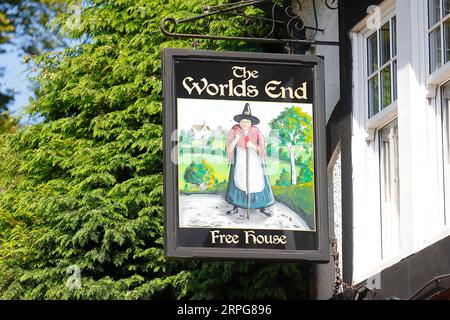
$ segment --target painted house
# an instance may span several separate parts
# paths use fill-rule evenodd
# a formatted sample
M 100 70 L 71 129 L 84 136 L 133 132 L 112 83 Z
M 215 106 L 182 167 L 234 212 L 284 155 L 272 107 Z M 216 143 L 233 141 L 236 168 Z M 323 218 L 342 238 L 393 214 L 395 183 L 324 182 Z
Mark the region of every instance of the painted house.
M 206 123 L 201 124 L 203 125 L 193 125 L 189 131 L 189 135 L 190 135 L 192 140 L 196 140 L 207 141 L 211 135 L 213 133 L 212 132 L 209 126 L 206 125 Z

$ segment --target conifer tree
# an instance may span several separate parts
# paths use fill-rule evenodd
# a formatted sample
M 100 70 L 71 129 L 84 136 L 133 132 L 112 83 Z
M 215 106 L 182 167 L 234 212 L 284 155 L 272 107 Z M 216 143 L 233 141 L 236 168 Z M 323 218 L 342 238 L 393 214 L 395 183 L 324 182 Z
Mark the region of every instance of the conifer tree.
M 64 27 L 69 15 L 61 15 L 59 22 L 67 37 L 81 39 L 80 44 L 62 51 L 46 53 L 36 61 L 39 71 L 35 80 L 39 93 L 28 109 L 32 115 L 40 115 L 45 119 L 42 123 L 22 128 L 16 133 L 2 136 L 0 166 L 0 299 L 118 299 L 243 298 L 252 299 L 305 297 L 306 289 L 300 264 L 273 263 L 185 261 L 166 261 L 163 254 L 162 155 L 161 50 L 167 47 L 191 47 L 191 42 L 164 38 L 159 29 L 160 20 L 168 16 L 179 18 L 201 12 L 202 5 L 218 3 L 210 0 L 92 0 L 82 12 L 79 26 Z M 241 30 L 236 20 L 241 17 L 231 17 L 225 20 L 195 26 L 237 37 L 248 31 L 257 34 L 259 30 Z M 200 41 L 200 49 L 251 51 L 259 49 L 242 42 L 206 41 Z M 188 31 L 194 25 L 186 25 L 178 31 Z M 255 8 L 248 8 L 249 13 L 256 13 Z

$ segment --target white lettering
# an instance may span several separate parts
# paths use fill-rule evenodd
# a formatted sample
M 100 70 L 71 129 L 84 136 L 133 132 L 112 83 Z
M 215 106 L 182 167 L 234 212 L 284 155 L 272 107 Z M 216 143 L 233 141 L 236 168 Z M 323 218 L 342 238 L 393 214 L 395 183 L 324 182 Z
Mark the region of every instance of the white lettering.
M 247 91 L 248 97 L 254 97 L 258 96 L 259 92 L 256 86 L 250 85 L 249 87 L 248 85 Z
M 248 97 L 253 98 L 257 97 L 259 94 L 258 86 L 254 85 L 248 85 L 247 82 L 251 79 L 257 79 L 259 76 L 259 72 L 255 70 L 249 70 L 245 67 L 237 66 L 232 67 L 234 77 L 240 79 L 238 83 L 235 83 L 236 79 L 229 79 L 226 84 L 221 84 L 209 83 L 207 79 L 203 78 L 199 81 L 194 80 L 194 78 L 190 77 L 184 78 L 182 84 L 185 90 L 191 95 L 194 93 L 199 95 L 206 94 L 210 96 Z M 282 81 L 272 80 L 265 85 L 265 92 L 267 96 L 273 99 L 279 99 L 277 98 L 304 100 L 308 99 L 307 86 L 307 81 L 297 88 L 281 86 Z
M 211 243 L 214 244 L 215 244 L 217 240 L 220 244 L 225 244 L 223 243 L 230 244 L 238 244 L 239 242 L 239 235 L 229 235 L 231 234 L 226 235 L 222 235 L 219 230 L 214 230 L 216 231 L 210 231 L 211 235 Z
M 183 80 L 183 86 L 188 92 L 190 96 L 195 88 L 200 96 L 202 93 L 208 85 L 208 81 L 205 78 L 201 79 L 201 82 L 203 82 L 203 88 L 200 88 L 199 83 L 197 82 L 193 82 L 194 79 L 190 77 L 188 77 Z M 190 88 L 187 82 L 188 81 L 192 82 L 192 86 Z
M 245 243 L 248 244 L 252 243 L 253 244 L 268 244 L 283 245 L 287 244 L 287 237 L 283 235 L 282 236 L 278 235 L 255 235 L 255 231 L 245 231 Z
M 259 72 L 255 70 L 247 70 L 247 68 L 245 67 L 234 66 L 233 68 L 232 66 L 233 74 L 236 78 L 244 79 L 242 80 L 246 81 L 253 78 L 254 79 L 258 78 L 259 76 Z
M 281 87 L 280 89 L 282 93 L 282 95 L 281 93 L 283 99 L 287 98 L 286 97 L 286 93 L 287 91 L 289 95 L 288 97 L 292 99 L 293 97 L 293 89 L 289 87 L 290 88 Z
M 295 97 L 300 100 L 304 100 L 308 99 L 307 96 L 307 82 L 304 82 L 301 87 L 297 88 L 294 93 Z
M 219 84 L 220 92 L 220 96 L 225 96 L 225 91 L 229 86 L 230 85 L 224 84 Z
M 290 99 L 294 99 L 294 97 L 299 100 L 306 100 L 308 96 L 307 95 L 307 82 L 305 82 L 299 87 L 294 91 L 293 88 L 280 86 L 281 82 L 273 80 L 267 83 L 265 89 L 266 94 L 270 97 L 275 99 L 280 97 L 284 99 L 288 98 Z
M 219 92 L 219 87 L 217 85 L 213 84 L 210 84 L 208 85 L 206 90 L 209 95 L 214 96 L 218 94 Z
M 281 95 L 281 93 L 277 94 L 271 93 L 278 88 L 276 87 L 282 83 L 279 81 L 271 81 L 266 84 L 265 91 L 268 96 L 275 99 L 280 97 Z
M 235 86 L 234 91 L 234 95 L 238 97 L 245 97 L 246 95 L 246 81 L 243 81 L 242 84 L 238 85 Z M 241 91 L 238 91 L 239 90 Z
M 180 315 L 202 315 L 206 318 L 208 318 L 210 314 L 212 307 L 195 307 L 189 306 L 185 304 L 184 307 L 178 307 L 177 314 Z

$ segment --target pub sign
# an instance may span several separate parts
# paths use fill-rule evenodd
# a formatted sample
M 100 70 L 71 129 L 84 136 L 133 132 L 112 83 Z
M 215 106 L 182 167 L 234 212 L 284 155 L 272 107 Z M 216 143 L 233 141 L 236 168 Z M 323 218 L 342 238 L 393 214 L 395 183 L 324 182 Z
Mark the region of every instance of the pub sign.
M 171 49 L 165 49 L 163 53 L 164 167 L 165 253 L 167 258 L 213 258 L 220 259 L 329 261 L 327 212 L 324 92 L 324 70 L 322 58 L 312 56 Z

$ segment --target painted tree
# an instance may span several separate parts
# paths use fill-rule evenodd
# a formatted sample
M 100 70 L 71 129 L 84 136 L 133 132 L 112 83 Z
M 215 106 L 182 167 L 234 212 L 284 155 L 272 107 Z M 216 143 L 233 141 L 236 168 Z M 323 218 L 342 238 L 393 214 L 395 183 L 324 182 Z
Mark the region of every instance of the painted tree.
M 284 168 L 283 168 L 279 178 L 276 182 L 276 185 L 279 186 L 290 186 L 291 184 L 291 176 L 289 172 Z
M 66 30 L 65 36 L 77 39 L 88 39 L 71 48 L 46 54 L 37 59 L 38 97 L 30 104 L 28 112 L 44 116 L 44 123 L 22 128 L 16 133 L 0 137 L 0 183 L 0 299 L 167 299 L 186 298 L 209 299 L 234 299 L 303 298 L 307 291 L 301 265 L 282 263 L 214 262 L 202 261 L 166 261 L 163 252 L 163 212 L 161 72 L 161 50 L 167 47 L 192 48 L 192 42 L 168 39 L 159 32 L 160 21 L 169 15 L 179 18 L 202 12 L 203 5 L 219 3 L 212 0 L 94 0 L 83 2 L 88 6 L 82 12 L 79 26 Z M 220 21 L 212 19 L 211 24 L 198 24 L 199 33 L 215 32 L 240 37 L 247 31 L 256 35 L 262 31 L 260 27 L 248 30 L 239 27 L 245 18 L 233 16 Z M 242 42 L 210 41 L 200 41 L 200 49 L 223 50 L 262 50 Z M 67 270 L 80 269 L 80 286 L 68 286 Z M 188 33 L 195 26 L 188 24 L 179 26 L 179 32 Z M 58 21 L 63 31 L 68 15 L 62 15 Z M 250 6 L 245 13 L 254 15 L 257 11 Z
M 303 153 L 310 153 L 313 140 L 313 121 L 311 116 L 306 113 L 299 107 L 290 107 L 292 108 L 287 108 L 275 119 L 270 122 L 270 125 L 273 131 L 274 135 L 278 137 L 280 145 L 285 148 L 286 148 L 289 154 L 291 170 L 291 185 L 297 185 L 296 159 Z
M 184 174 L 184 178 L 188 183 L 193 184 L 197 186 L 202 190 L 204 190 L 214 185 L 216 180 L 214 168 L 206 161 L 202 159 L 201 163 L 191 163 L 189 167 L 187 167 Z

